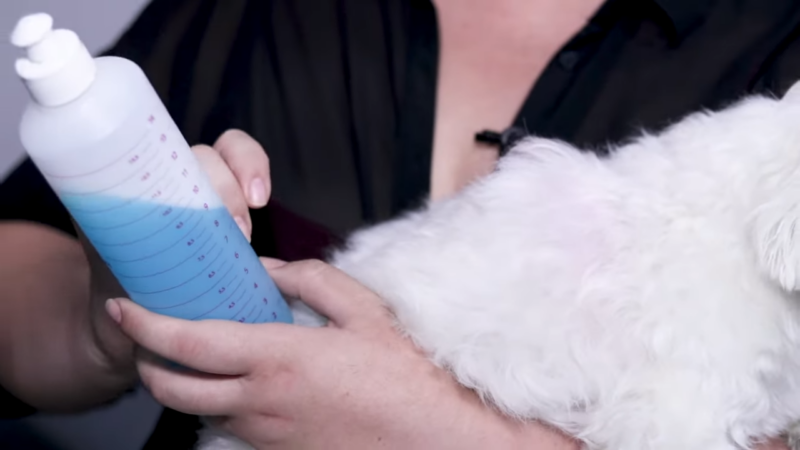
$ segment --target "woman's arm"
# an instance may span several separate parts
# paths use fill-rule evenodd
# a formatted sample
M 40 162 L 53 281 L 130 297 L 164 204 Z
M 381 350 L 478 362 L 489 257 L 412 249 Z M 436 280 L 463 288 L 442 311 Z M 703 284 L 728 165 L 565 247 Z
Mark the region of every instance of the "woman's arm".
M 89 264 L 79 241 L 52 228 L 28 222 L 0 222 L 0 285 L 3 289 L 0 299 L 0 384 L 19 399 L 38 409 L 52 411 L 75 411 L 85 409 L 116 398 L 134 383 L 136 376 L 128 363 L 128 367 L 122 362 L 115 364 L 98 345 L 99 340 L 95 339 L 90 298 L 90 275 Z

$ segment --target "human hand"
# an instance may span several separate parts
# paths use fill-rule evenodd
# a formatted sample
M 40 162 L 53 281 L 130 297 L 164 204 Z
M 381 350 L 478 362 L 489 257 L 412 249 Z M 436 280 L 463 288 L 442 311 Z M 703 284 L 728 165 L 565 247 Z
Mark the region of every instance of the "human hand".
M 254 325 L 220 321 L 191 322 L 153 314 L 127 300 L 113 300 L 108 303 L 109 314 L 119 321 L 121 329 L 148 352 L 137 362 L 141 378 L 156 399 L 168 407 L 191 414 L 215 417 L 215 424 L 261 449 L 319 448 L 332 449 L 370 448 L 401 449 L 466 449 L 505 448 L 577 449 L 576 443 L 538 424 L 520 425 L 494 412 L 480 401 L 475 394 L 456 383 L 449 374 L 433 365 L 414 345 L 395 331 L 393 318 L 376 295 L 340 271 L 320 262 L 283 263 L 264 259 L 271 276 L 286 295 L 300 299 L 331 320 L 325 328 L 310 328 L 276 323 Z M 149 353 L 201 372 L 170 370 Z
M 265 206 L 269 198 L 271 189 L 268 158 L 263 148 L 252 138 L 242 131 L 230 130 L 222 135 L 213 146 L 198 145 L 192 149 L 200 164 L 207 174 L 214 188 L 249 241 L 252 231 L 252 224 L 248 208 L 259 208 Z M 91 268 L 91 288 L 93 342 L 98 346 L 98 356 L 109 369 L 131 379 L 136 376 L 133 362 L 134 344 L 128 337 L 121 333 L 105 312 L 104 303 L 106 299 L 127 295 L 96 251 L 79 230 L 79 234 Z

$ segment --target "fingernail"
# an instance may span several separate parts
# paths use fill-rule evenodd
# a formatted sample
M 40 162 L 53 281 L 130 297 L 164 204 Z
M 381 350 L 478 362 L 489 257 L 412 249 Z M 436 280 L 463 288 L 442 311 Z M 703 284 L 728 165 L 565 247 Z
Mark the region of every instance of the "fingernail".
M 250 193 L 250 197 L 251 203 L 255 206 L 264 206 L 267 202 L 267 198 L 266 187 L 262 179 L 256 178 L 251 182 Z
M 121 309 L 119 303 L 113 299 L 108 299 L 105 304 L 106 310 L 110 317 L 118 324 L 121 322 Z
M 284 266 L 288 264 L 287 262 L 276 258 L 261 257 L 260 259 L 263 265 L 267 270 L 271 269 L 275 269 Z
M 237 216 L 233 218 L 240 229 L 244 234 L 248 234 L 246 232 L 246 223 L 242 217 L 238 216 Z
M 249 243 L 251 239 L 251 237 L 247 229 L 247 226 L 245 221 L 242 217 L 238 216 L 237 215 L 234 219 L 234 220 L 241 231 Z

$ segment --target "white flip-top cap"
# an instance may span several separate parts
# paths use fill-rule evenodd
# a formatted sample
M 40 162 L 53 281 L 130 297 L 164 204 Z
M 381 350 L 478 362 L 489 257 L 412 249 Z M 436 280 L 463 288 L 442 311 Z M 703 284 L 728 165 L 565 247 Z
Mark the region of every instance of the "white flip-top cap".
M 19 21 L 11 37 L 12 44 L 18 47 L 27 49 L 27 57 L 16 60 L 16 72 L 22 78 L 34 100 L 41 105 L 53 107 L 63 105 L 80 97 L 94 82 L 96 74 L 96 66 L 93 58 L 85 46 L 73 31 L 60 29 L 53 30 L 53 18 L 47 14 L 41 13 L 25 16 Z

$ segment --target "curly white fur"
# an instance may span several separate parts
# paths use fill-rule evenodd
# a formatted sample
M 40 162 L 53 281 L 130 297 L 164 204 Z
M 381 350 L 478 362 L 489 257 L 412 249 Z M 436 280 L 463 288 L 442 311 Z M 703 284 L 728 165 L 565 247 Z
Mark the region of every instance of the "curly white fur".
M 754 442 L 786 432 L 800 417 L 800 251 L 800 88 L 792 90 L 783 100 L 752 96 L 722 111 L 693 114 L 658 135 L 645 135 L 601 158 L 558 141 L 530 138 L 519 144 L 499 164 L 496 172 L 455 196 L 398 219 L 354 233 L 347 247 L 334 255 L 331 262 L 382 296 L 412 339 L 438 364 L 510 416 L 548 422 L 583 440 L 589 450 L 728 450 L 752 448 Z M 232 448 L 208 445 L 207 449 Z

